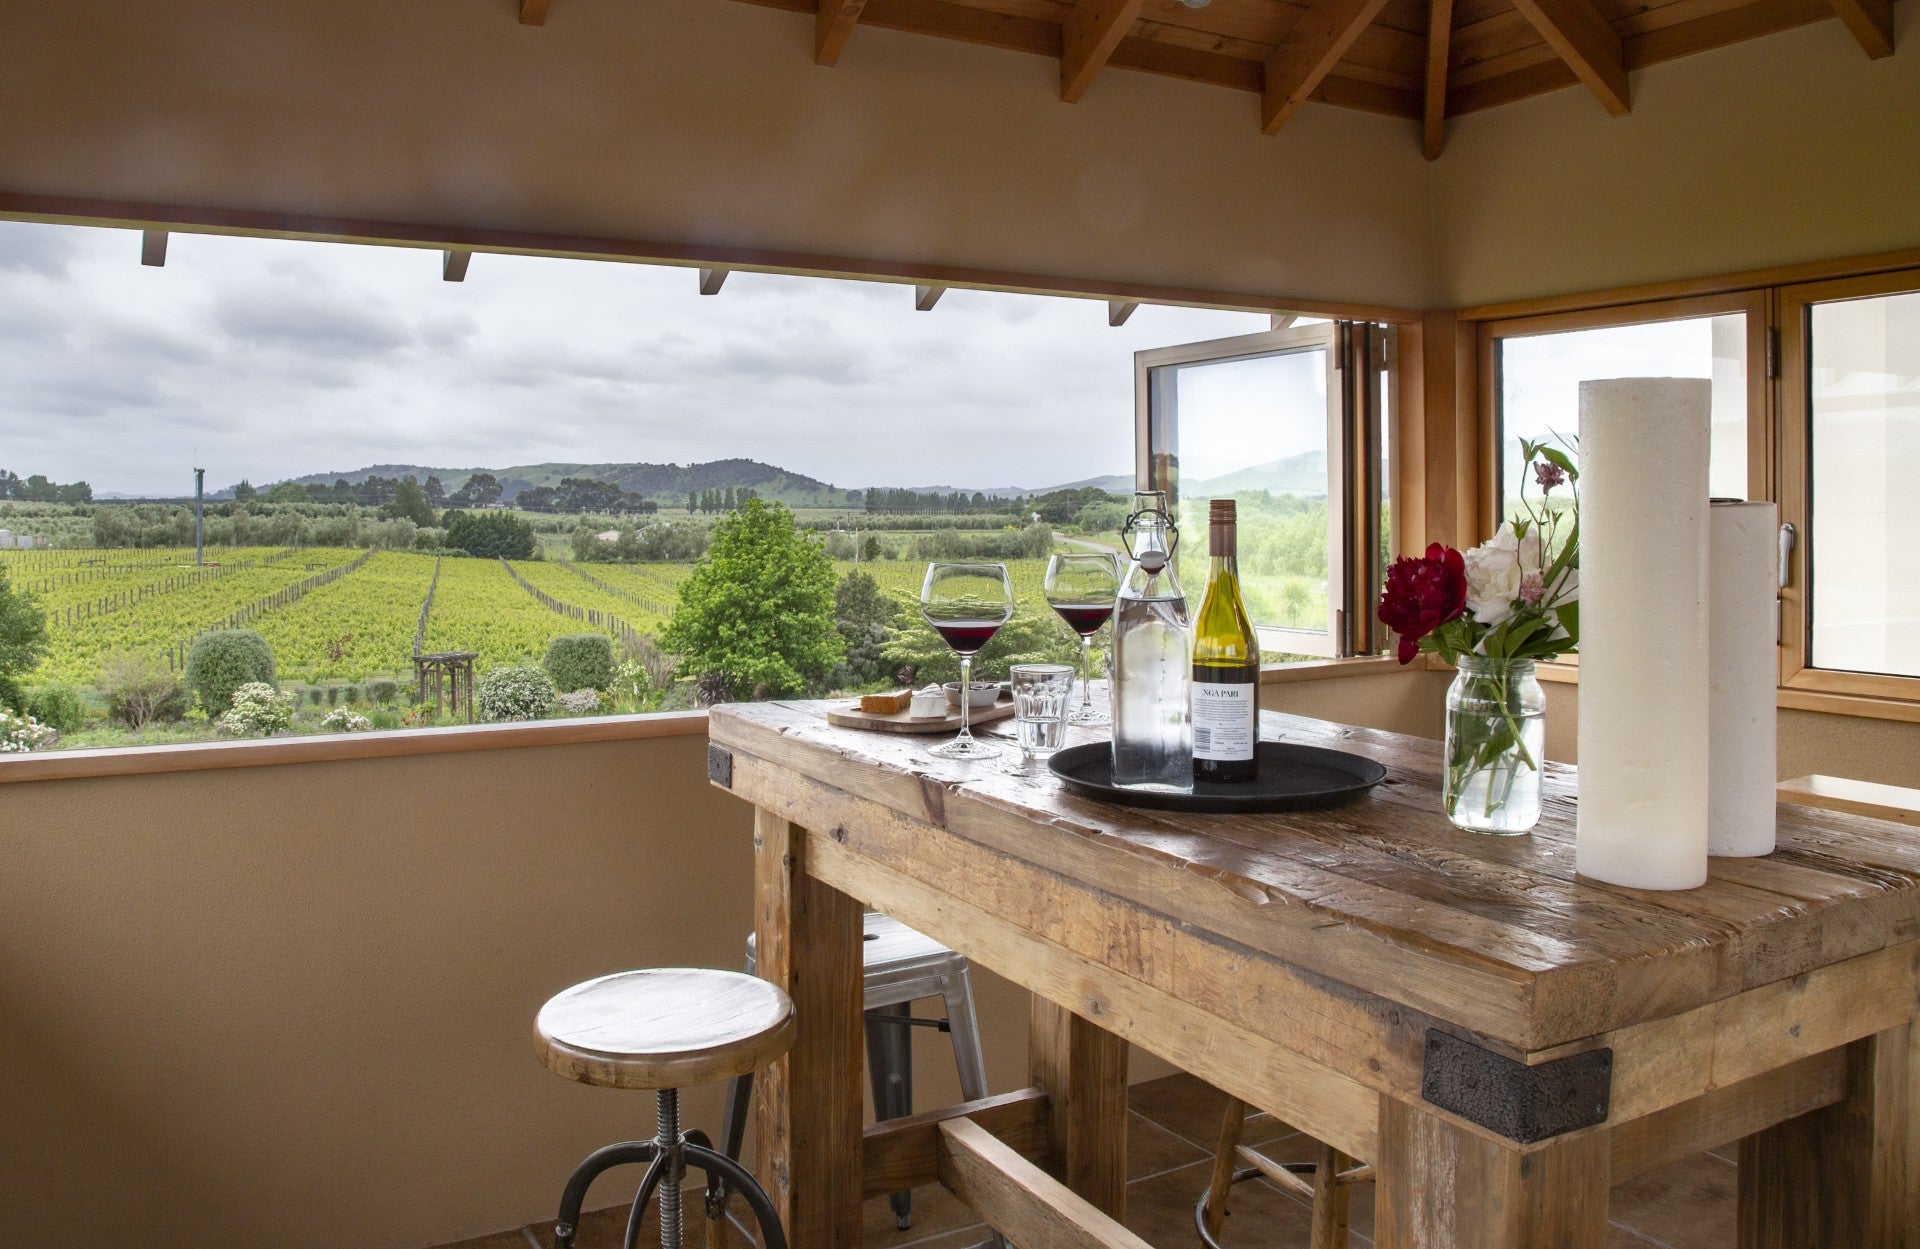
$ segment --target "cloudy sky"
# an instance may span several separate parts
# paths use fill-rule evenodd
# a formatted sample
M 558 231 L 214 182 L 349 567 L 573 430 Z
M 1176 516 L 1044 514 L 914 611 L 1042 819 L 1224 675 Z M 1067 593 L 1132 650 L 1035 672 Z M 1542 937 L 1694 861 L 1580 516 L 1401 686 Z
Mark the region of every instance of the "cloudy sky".
M 1132 468 L 1132 352 L 1146 348 L 1264 330 L 1265 316 L 1142 307 L 1124 328 L 1109 329 L 1101 302 L 950 291 L 930 314 L 914 311 L 910 287 L 734 273 L 718 297 L 700 298 L 692 270 L 480 254 L 463 284 L 441 282 L 437 252 L 174 234 L 164 269 L 141 267 L 137 233 L 0 222 L 0 469 L 92 483 L 97 492 L 186 494 L 195 463 L 207 468 L 209 488 L 393 462 L 469 468 L 549 461 L 686 463 L 740 455 L 842 485 L 1040 486 Z

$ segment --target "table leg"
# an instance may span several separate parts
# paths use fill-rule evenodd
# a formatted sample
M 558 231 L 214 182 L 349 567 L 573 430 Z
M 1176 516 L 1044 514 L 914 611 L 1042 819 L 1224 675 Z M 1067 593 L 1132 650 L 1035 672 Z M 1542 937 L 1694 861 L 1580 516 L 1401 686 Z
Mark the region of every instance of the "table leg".
M 1382 1097 L 1379 1156 L 1375 1161 L 1376 1193 L 1375 1242 L 1379 1249 L 1603 1249 L 1608 1243 L 1610 1148 L 1606 1132 L 1591 1132 L 1524 1154 L 1416 1106 Z
M 805 873 L 805 831 L 763 809 L 754 818 L 757 974 L 784 989 L 794 999 L 797 1029 L 792 1050 L 755 1080 L 756 1173 L 778 1210 L 792 1249 L 858 1249 L 861 1243 L 862 1135 L 862 904 Z
M 1920 1095 L 1920 1028 L 1909 1023 L 1846 1046 L 1848 1093 L 1842 1101 L 1745 1138 L 1739 1148 L 1737 1245 L 1742 1249 L 1826 1249 L 1843 1245 L 1864 1249 L 1917 1249 L 1920 1245 L 1920 1123 L 1915 1120 Z
M 1114 1219 L 1124 1221 L 1127 1171 L 1127 1041 L 1036 995 L 1030 1009 L 1029 1058 L 1031 1083 L 1050 1094 L 1052 1138 L 1051 1166 L 1069 1188 Z

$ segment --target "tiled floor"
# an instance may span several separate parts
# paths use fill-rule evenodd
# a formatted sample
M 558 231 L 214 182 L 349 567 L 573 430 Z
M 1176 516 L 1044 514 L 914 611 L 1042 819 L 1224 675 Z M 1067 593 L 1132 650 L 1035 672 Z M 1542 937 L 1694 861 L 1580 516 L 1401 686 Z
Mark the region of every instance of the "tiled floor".
M 1128 1226 L 1158 1249 L 1199 1249 L 1193 1225 L 1193 1204 L 1207 1184 L 1225 1096 L 1191 1076 L 1177 1075 L 1133 1087 L 1130 1098 Z M 1636 1179 L 1613 1190 L 1611 1206 L 1613 1234 L 1609 1249 L 1725 1249 L 1734 1243 L 1734 1167 L 1724 1150 Z M 869 1249 L 970 1249 L 983 1241 L 987 1230 L 968 1209 L 938 1185 L 915 1190 L 913 1228 L 897 1230 L 884 1198 L 867 1203 L 865 1242 Z M 1236 1185 L 1223 1242 L 1231 1249 L 1289 1249 L 1306 1244 L 1309 1222 L 1307 1206 L 1259 1179 Z M 1248 1125 L 1245 1141 L 1282 1160 L 1304 1159 L 1305 1138 L 1264 1116 Z M 619 1249 L 626 1215 L 624 1208 L 603 1210 L 584 1219 L 578 1249 Z M 444 1249 L 552 1249 L 550 1225 L 539 1225 L 450 1246 Z M 1372 1187 L 1364 1184 L 1353 1192 L 1352 1223 L 1354 1249 L 1371 1249 Z M 698 1200 L 689 1200 L 686 1246 L 703 1246 Z M 659 1247 L 654 1213 L 649 1210 L 648 1227 L 638 1244 L 649 1249 Z M 752 1243 L 733 1229 L 728 1246 L 744 1249 Z

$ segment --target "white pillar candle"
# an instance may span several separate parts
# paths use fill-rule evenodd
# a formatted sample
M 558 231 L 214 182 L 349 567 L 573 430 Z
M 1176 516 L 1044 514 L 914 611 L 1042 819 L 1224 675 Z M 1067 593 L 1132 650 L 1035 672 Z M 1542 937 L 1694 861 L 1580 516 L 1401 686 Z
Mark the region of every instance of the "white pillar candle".
M 1709 852 L 1717 856 L 1761 856 L 1774 851 L 1776 828 L 1776 743 L 1778 506 L 1770 502 L 1716 502 L 1711 506 L 1709 548 L 1710 719 L 1709 736 Z
M 1581 551 L 1580 589 L 1579 790 L 1576 861 L 1579 874 L 1624 887 L 1670 890 L 1698 887 L 1706 880 L 1709 824 L 1708 467 L 1711 382 L 1691 379 L 1636 378 L 1585 382 L 1580 385 Z

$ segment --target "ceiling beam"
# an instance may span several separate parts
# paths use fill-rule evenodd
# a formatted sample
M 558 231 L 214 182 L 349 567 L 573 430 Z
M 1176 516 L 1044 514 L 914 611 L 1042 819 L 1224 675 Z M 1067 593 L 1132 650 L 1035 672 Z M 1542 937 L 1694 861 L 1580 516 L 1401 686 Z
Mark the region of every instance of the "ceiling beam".
M 1277 332 L 1285 330 L 1293 326 L 1298 319 L 1298 314 L 1275 312 L 1270 314 L 1270 332 Z
M 1613 116 L 1625 115 L 1630 109 L 1630 94 L 1622 40 L 1591 0 L 1513 0 L 1516 7 Z
M 1387 0 L 1313 0 L 1266 63 L 1262 99 L 1262 130 L 1268 135 L 1275 134 L 1324 81 L 1361 33 L 1383 9 Z
M 519 18 L 520 24 L 536 26 L 544 25 L 549 7 L 549 0 L 521 0 Z
M 1134 301 L 1112 299 L 1108 300 L 1108 319 L 1110 327 L 1119 327 L 1124 325 L 1140 305 L 1140 301 Z
M 915 306 L 918 311 L 931 311 L 948 288 L 944 286 L 934 285 L 915 285 Z
M 443 251 L 443 280 L 450 282 L 463 282 L 466 277 L 472 253 L 466 250 L 450 249 Z
M 1834 9 L 1870 59 L 1880 59 L 1891 55 L 1894 50 L 1894 33 L 1891 0 L 1831 0 Z
M 1060 69 L 1060 99 L 1068 104 L 1078 101 L 1127 35 L 1142 11 L 1144 0 L 1079 0 L 1063 21 Z
M 141 264 L 145 266 L 160 267 L 165 266 L 168 241 L 168 230 L 148 229 L 142 232 Z
M 704 296 L 718 295 L 731 270 L 723 268 L 699 268 L 699 293 Z
M 1427 160 L 1434 161 L 1441 155 L 1445 140 L 1446 95 L 1454 0 L 1431 0 L 1424 91 L 1423 151 Z
M 816 13 L 815 52 L 815 64 L 822 66 L 832 66 L 836 64 L 864 8 L 865 0 L 819 0 Z

